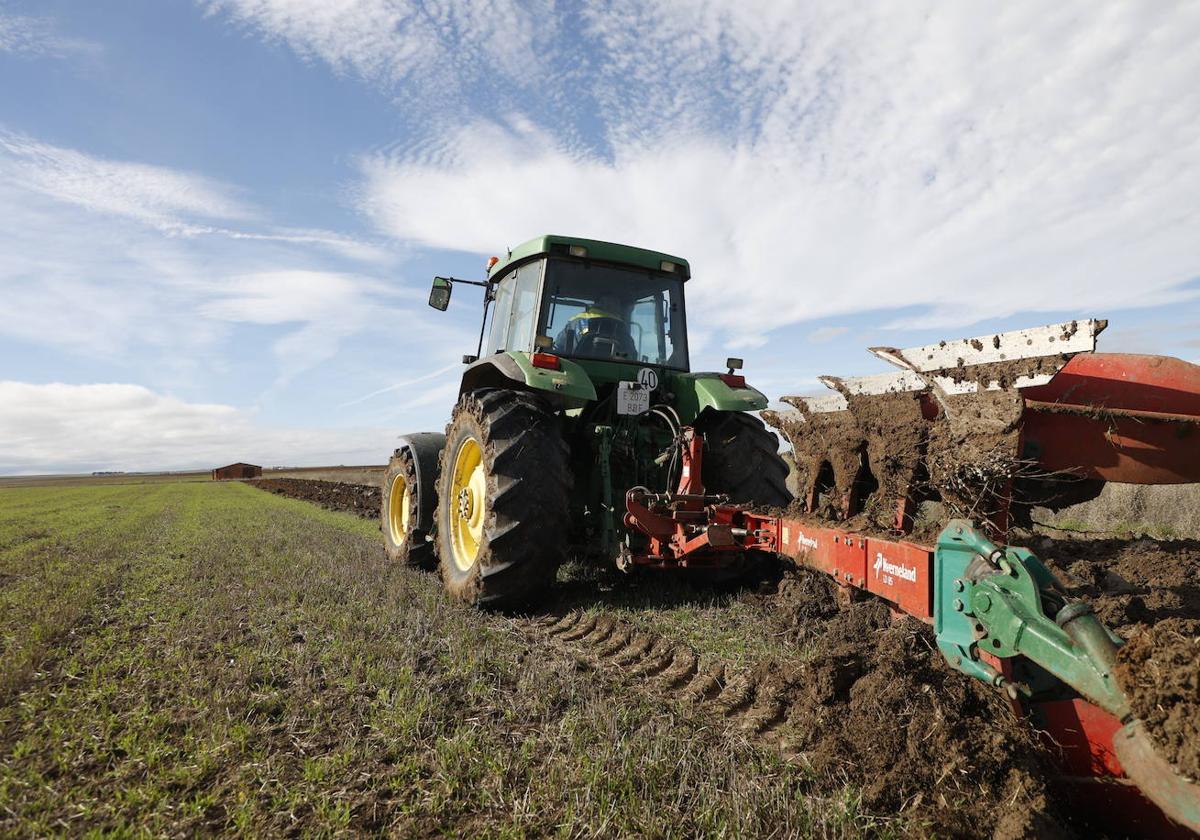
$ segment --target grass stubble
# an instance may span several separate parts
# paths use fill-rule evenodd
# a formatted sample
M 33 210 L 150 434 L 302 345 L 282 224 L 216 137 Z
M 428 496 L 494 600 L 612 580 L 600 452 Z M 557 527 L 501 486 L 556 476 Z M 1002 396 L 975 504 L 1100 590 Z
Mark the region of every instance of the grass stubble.
M 201 833 L 325 836 L 368 832 L 410 837 L 694 837 L 887 836 L 913 828 L 863 815 L 852 787 L 837 798 L 808 799 L 803 771 L 681 702 L 635 690 L 532 640 L 513 620 L 460 608 L 443 598 L 436 577 L 387 564 L 375 523 L 264 493 L 243 484 L 161 483 L 143 485 L 12 489 L 0 498 L 0 835 L 175 835 Z M 666 623 L 688 628 L 688 606 L 681 602 L 666 613 Z M 692 623 L 716 616 L 720 605 L 701 601 Z

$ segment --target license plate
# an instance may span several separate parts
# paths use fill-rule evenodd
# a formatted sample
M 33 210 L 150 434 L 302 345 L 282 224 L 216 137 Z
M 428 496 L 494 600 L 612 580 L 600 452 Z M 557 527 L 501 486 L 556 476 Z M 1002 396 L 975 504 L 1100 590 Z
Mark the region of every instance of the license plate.
M 638 382 L 623 382 L 618 383 L 617 402 L 617 414 L 622 415 L 638 415 L 648 412 L 650 405 L 650 391 L 643 389 Z

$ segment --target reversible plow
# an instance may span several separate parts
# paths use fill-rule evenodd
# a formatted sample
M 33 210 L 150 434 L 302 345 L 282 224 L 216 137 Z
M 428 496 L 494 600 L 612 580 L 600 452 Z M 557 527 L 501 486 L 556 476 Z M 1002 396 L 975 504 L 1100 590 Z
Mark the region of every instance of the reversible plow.
M 906 534 L 921 501 L 940 499 L 951 513 L 979 521 L 997 536 L 1006 533 L 1011 518 L 1026 526 L 1032 505 L 1057 508 L 1095 498 L 1106 481 L 1144 485 L 1200 482 L 1200 366 L 1161 356 L 1093 353 L 1106 321 L 1086 320 L 907 349 L 873 347 L 870 352 L 900 368 L 896 372 L 856 378 L 820 377 L 835 393 L 822 397 L 783 397 L 796 413 L 763 413 L 792 442 L 803 508 L 836 520 L 861 519 Z
M 1033 505 L 1059 507 L 1096 496 L 1105 481 L 1146 484 L 1200 482 L 1200 367 L 1167 357 L 1093 353 L 1105 321 L 1081 321 L 911 349 L 875 348 L 871 352 L 899 366 L 898 372 L 854 379 L 826 378 L 830 396 L 785 398 L 795 414 L 763 413 L 793 443 L 800 495 L 789 510 L 756 510 L 705 490 L 700 477 L 704 453 L 700 434 L 685 426 L 676 438 L 671 455 L 682 463 L 678 487 L 660 494 L 638 486 L 626 492 L 624 524 L 648 538 L 645 551 L 621 556 L 623 567 L 720 567 L 752 550 L 780 555 L 833 578 L 843 599 L 873 596 L 930 625 L 949 666 L 1006 692 L 1016 710 L 1058 747 L 1064 781 L 1082 808 L 1094 803 L 1114 828 L 1144 836 L 1183 836 L 1200 831 L 1200 788 L 1160 757 L 1113 673 L 1121 638 L 1103 625 L 1086 602 L 1073 598 L 1032 551 L 1006 544 L 1010 525 L 1025 522 Z M 952 517 L 931 544 L 909 540 L 918 506 L 925 500 L 941 500 Z

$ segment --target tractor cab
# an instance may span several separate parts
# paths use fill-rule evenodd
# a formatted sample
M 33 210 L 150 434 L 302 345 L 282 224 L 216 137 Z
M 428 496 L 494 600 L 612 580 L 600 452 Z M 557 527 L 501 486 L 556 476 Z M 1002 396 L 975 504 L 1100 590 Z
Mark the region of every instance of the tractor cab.
M 488 262 L 487 279 L 479 281 L 436 276 L 428 303 L 436 309 L 446 310 L 454 287 L 461 283 L 485 288 L 483 314 L 477 351 L 462 358 L 467 366 L 460 383 L 460 394 L 489 387 L 533 391 L 556 410 L 576 411 L 595 404 L 621 415 L 642 415 L 664 400 L 672 400 L 679 422 L 688 423 L 703 411 L 757 411 L 766 407 L 768 399 L 733 372 L 739 360 L 728 360 L 729 373 L 691 372 L 683 291 L 691 272 L 688 261 L 670 254 L 603 241 L 548 235 L 535 238 Z
M 662 253 L 604 242 L 546 235 L 521 245 L 489 267 L 487 301 L 491 302 L 490 327 L 479 355 L 492 356 L 502 353 L 541 353 L 574 360 L 612 362 L 628 365 L 665 367 L 681 371 L 689 370 L 683 286 L 690 273 L 687 261 Z M 450 284 L 461 281 L 438 277 L 430 303 L 439 309 L 448 304 Z
M 539 351 L 569 358 L 688 369 L 688 361 L 683 298 L 684 262 L 658 254 L 647 260 L 643 253 L 606 253 L 593 258 L 590 253 L 607 243 L 581 243 L 577 240 L 558 249 L 555 242 L 546 242 L 544 252 L 524 259 L 513 259 L 493 269 L 494 299 L 490 333 L 485 352 L 488 356 L 503 351 Z M 625 252 L 641 251 L 621 246 L 607 246 Z

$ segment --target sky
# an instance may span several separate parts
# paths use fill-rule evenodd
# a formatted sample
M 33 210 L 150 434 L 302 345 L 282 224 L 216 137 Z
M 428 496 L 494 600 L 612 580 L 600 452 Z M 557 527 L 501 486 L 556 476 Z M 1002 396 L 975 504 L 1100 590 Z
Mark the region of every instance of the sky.
M 693 266 L 687 290 L 693 368 L 718 369 L 727 355 L 743 356 L 748 380 L 772 397 L 821 391 L 817 375 L 857 376 L 886 370 L 866 346 L 910 346 L 1085 317 L 1109 318 L 1099 350 L 1200 356 L 1200 2 L 765 2 L 722 0 L 571 2 L 368 0 L 0 0 L 0 474 L 205 468 L 240 460 L 272 466 L 384 463 L 400 433 L 443 428 L 456 398 L 463 354 L 475 352 L 481 309 L 479 291 L 463 286 L 445 314 L 425 306 L 433 274 L 481 279 L 487 257 L 546 232 L 617 241 L 686 256 Z

